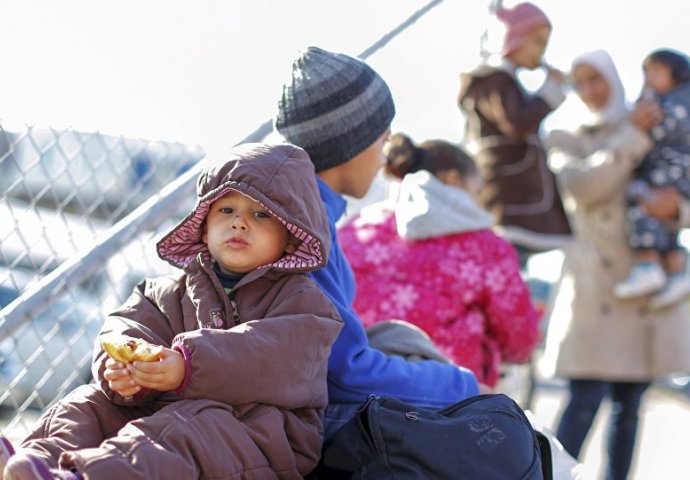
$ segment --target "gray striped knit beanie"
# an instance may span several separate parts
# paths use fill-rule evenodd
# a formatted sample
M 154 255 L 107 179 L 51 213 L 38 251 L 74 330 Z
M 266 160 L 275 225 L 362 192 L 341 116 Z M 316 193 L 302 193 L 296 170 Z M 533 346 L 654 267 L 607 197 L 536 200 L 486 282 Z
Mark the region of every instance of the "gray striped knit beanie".
M 389 128 L 395 113 L 395 108 L 389 88 L 381 77 L 363 61 L 343 54 L 329 52 L 316 47 L 310 47 L 293 62 L 291 78 L 284 84 L 274 127 L 287 141 L 306 150 L 315 166 L 316 172 L 328 169 L 348 161 L 371 145 Z

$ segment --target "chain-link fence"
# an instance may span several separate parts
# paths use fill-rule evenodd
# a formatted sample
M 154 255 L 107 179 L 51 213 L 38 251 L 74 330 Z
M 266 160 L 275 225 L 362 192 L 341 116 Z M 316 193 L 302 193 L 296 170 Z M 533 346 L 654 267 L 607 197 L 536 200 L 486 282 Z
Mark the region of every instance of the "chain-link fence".
M 76 386 L 91 379 L 90 366 L 94 340 L 104 316 L 124 301 L 135 285 L 145 277 L 169 272 L 171 268 L 157 257 L 154 243 L 192 208 L 194 182 L 204 152 L 178 143 L 157 142 L 66 130 L 28 128 L 21 132 L 7 132 L 0 127 L 0 266 L 0 427 L 5 435 L 18 441 L 26 435 L 42 410 Z M 431 0 L 357 56 L 365 60 L 443 1 Z M 261 141 L 272 131 L 269 119 L 239 143 Z
M 106 314 L 126 299 L 134 285 L 146 276 L 169 272 L 170 268 L 155 255 L 155 241 L 190 209 L 193 195 L 185 195 L 189 202 L 175 200 L 173 206 L 154 213 L 156 218 L 136 228 L 120 228 L 150 213 L 148 205 L 158 206 L 159 191 L 176 178 L 189 176 L 203 154 L 202 150 L 177 143 L 157 142 L 66 130 L 29 128 L 19 133 L 0 129 L 0 249 L 0 417 L 4 434 L 17 438 L 23 437 L 40 411 L 77 385 L 90 380 L 90 364 L 94 339 Z M 119 242 L 107 248 L 114 237 Z

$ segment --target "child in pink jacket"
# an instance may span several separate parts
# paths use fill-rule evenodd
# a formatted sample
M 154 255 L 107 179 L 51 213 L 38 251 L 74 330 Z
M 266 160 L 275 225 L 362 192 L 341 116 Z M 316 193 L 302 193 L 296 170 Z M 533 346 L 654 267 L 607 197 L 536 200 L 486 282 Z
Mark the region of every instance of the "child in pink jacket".
M 444 354 L 458 364 L 473 370 L 479 382 L 495 387 L 502 362 L 527 362 L 539 338 L 539 315 L 532 303 L 527 285 L 521 277 L 519 262 L 514 248 L 491 230 L 493 218 L 476 204 L 475 197 L 481 185 L 480 175 L 472 159 L 458 147 L 443 141 L 427 141 L 417 146 L 406 134 L 395 134 L 390 138 L 387 153 L 387 172 L 402 180 L 396 199 L 371 205 L 339 229 L 339 241 L 354 271 L 357 285 L 357 293 L 354 306 L 366 326 L 393 318 L 407 320 L 426 331 Z

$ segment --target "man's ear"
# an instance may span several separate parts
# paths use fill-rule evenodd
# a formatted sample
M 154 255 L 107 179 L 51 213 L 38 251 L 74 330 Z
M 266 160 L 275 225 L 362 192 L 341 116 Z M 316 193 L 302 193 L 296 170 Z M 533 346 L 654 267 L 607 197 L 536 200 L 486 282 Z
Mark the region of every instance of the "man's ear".
M 207 224 L 206 220 L 204 220 L 200 228 L 202 233 L 201 239 L 204 244 L 206 244 L 208 243 L 207 238 Z
M 287 243 L 285 250 L 285 253 L 289 254 L 293 254 L 297 249 L 297 246 L 296 246 L 291 243 Z

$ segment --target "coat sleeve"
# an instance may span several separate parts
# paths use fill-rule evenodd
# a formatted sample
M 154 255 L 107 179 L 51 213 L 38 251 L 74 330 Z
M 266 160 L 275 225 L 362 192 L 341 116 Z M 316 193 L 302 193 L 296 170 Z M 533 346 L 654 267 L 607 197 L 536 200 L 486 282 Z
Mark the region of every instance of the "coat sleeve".
M 589 207 L 609 202 L 613 194 L 620 191 L 626 183 L 630 181 L 632 172 L 639 164 L 651 146 L 650 138 L 631 124 L 627 123 L 610 137 L 607 143 L 599 148 L 587 154 L 582 154 L 556 146 L 551 153 L 550 165 L 555 171 L 560 187 L 576 200 L 578 204 Z
M 431 360 L 412 362 L 398 356 L 390 356 L 370 346 L 364 327 L 352 305 L 354 297 L 354 277 L 338 244 L 332 241 L 333 248 L 327 268 L 311 273 L 312 277 L 336 306 L 344 322 L 343 329 L 334 343 L 329 363 L 329 402 L 334 403 L 359 403 L 365 401 L 369 394 L 388 395 L 416 405 L 444 406 L 478 394 L 477 378 L 468 369 Z
M 506 72 L 498 72 L 487 79 L 487 89 L 481 96 L 476 99 L 478 111 L 495 125 L 505 135 L 513 137 L 520 137 L 537 132 L 539 126 L 543 120 L 552 110 L 546 100 L 539 96 L 533 95 L 527 95 L 521 91 L 514 78 Z
M 485 274 L 486 286 L 486 301 L 485 308 L 487 323 L 487 332 L 490 337 L 497 342 L 503 361 L 514 363 L 522 363 L 528 361 L 535 347 L 540 339 L 540 332 L 539 325 L 540 317 L 533 303 L 529 289 L 521 275 L 519 262 L 514 248 L 500 237 L 492 235 L 494 246 L 492 250 L 493 254 L 488 263 Z
M 169 291 L 171 295 L 178 295 L 178 282 L 173 279 L 164 279 L 146 280 L 137 285 L 128 299 L 122 306 L 107 316 L 96 340 L 92 365 L 92 372 L 99 386 L 113 402 L 123 405 L 138 405 L 158 396 L 161 392 L 145 389 L 133 397 L 123 397 L 110 389 L 107 382 L 103 377 L 107 355 L 101 346 L 100 341 L 103 337 L 112 334 L 125 335 L 145 340 L 153 344 L 169 347 L 173 337 L 173 327 L 168 320 L 168 316 L 163 313 L 153 298 L 152 291 Z
M 173 348 L 180 350 L 186 358 L 190 371 L 188 383 L 179 393 L 182 398 L 202 398 L 219 401 L 232 405 L 238 405 L 254 402 L 265 403 L 289 409 L 304 407 L 323 407 L 327 404 L 326 391 L 327 362 L 331 346 L 342 326 L 342 321 L 333 307 L 316 285 L 310 281 L 300 283 L 298 288 L 284 287 L 264 318 L 250 320 L 227 330 L 203 329 L 181 333 L 174 339 Z
M 370 394 L 389 395 L 416 405 L 444 406 L 478 394 L 477 378 L 467 369 L 431 360 L 412 362 L 396 356 L 389 356 L 369 345 L 365 329 L 353 307 L 356 287 L 353 273 L 337 239 L 336 221 L 342 212 L 338 211 L 339 200 L 322 192 L 322 197 L 329 213 L 331 247 L 327 267 L 308 274 L 334 304 L 343 319 L 344 325 L 333 346 L 329 360 L 328 381 L 329 403 L 351 404 L 364 402 Z

